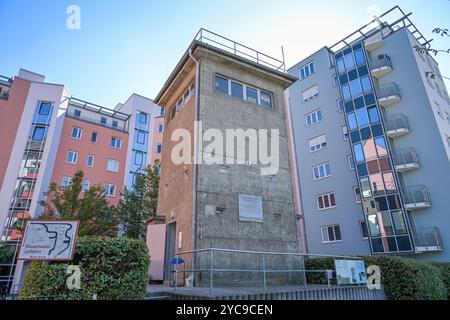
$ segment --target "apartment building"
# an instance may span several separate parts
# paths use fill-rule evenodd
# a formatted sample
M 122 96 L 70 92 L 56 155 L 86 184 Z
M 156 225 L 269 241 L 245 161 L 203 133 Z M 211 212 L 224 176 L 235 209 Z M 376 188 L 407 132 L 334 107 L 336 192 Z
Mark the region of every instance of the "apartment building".
M 80 170 L 84 172 L 83 191 L 94 185 L 102 186 L 109 203 L 113 205 L 118 205 L 123 187 L 132 188 L 134 179 L 137 174 L 142 174 L 142 170 L 160 156 L 163 127 L 159 127 L 162 109 L 147 98 L 134 94 L 124 103 L 119 105 L 113 110 L 72 97 L 64 85 L 47 83 L 44 76 L 21 69 L 15 78 L 0 77 L 0 129 L 2 152 L 0 156 L 0 219 L 1 241 L 7 241 L 15 254 L 22 235 L 22 229 L 25 219 L 39 217 L 44 208 L 38 204 L 52 182 L 64 187 L 69 185 L 75 172 Z M 15 259 L 9 264 L 0 266 L 0 285 L 15 289 L 21 284 L 23 275 L 23 262 L 16 263 Z
M 211 248 L 300 253 L 296 220 L 293 203 L 283 91 L 297 79 L 283 72 L 283 62 L 260 54 L 261 61 L 256 59 L 257 52 L 252 50 L 255 60 L 239 55 L 239 49 L 227 51 L 226 47 L 219 47 L 217 43 L 225 43 L 226 39 L 202 29 L 190 45 L 154 101 L 166 108 L 161 167 L 161 180 L 158 207 L 159 219 L 149 226 L 150 233 L 164 235 L 165 242 L 149 239 L 150 252 L 157 253 L 151 257 L 158 265 L 160 269 L 158 274 L 167 280 L 170 276 L 170 261 L 177 253 Z M 264 165 L 259 161 L 253 162 L 248 159 L 238 159 L 238 153 L 229 154 L 223 147 L 212 150 L 204 148 L 203 135 L 210 129 L 217 129 L 225 138 L 227 129 L 275 129 L 279 130 L 280 163 L 278 173 L 272 176 L 262 176 L 260 170 Z M 251 267 L 252 260 L 240 255 L 214 254 L 214 263 L 223 267 Z M 194 150 L 183 164 L 176 164 L 173 159 L 173 151 L 182 140 Z M 211 262 L 209 256 L 190 254 L 183 256 L 188 265 L 194 266 L 198 269 L 207 268 Z M 240 275 L 227 276 L 216 274 L 213 281 L 224 281 L 232 286 Z M 200 272 L 195 275 L 196 283 L 206 284 L 210 276 Z M 302 261 L 297 256 L 297 261 L 284 260 L 284 267 L 297 263 L 302 265 Z M 244 201 L 252 201 L 251 205 L 247 202 L 247 210 L 254 212 L 251 217 L 245 208 Z M 212 157 L 219 160 L 215 163 L 205 162 Z M 248 280 L 258 275 L 245 274 Z M 251 144 L 245 144 L 246 156 Z M 185 135 L 178 136 L 180 128 Z M 294 275 L 291 281 L 300 281 Z M 238 49 L 241 44 L 235 43 Z
M 450 201 L 447 190 L 450 179 L 450 99 L 437 63 L 431 56 L 416 50 L 416 46 L 428 49 L 430 44 L 398 5 L 332 46 L 323 48 L 290 68 L 288 73 L 300 79 L 286 91 L 289 100 L 299 183 L 297 187 L 305 226 L 308 249 L 311 253 L 328 254 L 402 254 L 425 260 L 446 261 L 450 260 L 450 221 L 447 216 Z

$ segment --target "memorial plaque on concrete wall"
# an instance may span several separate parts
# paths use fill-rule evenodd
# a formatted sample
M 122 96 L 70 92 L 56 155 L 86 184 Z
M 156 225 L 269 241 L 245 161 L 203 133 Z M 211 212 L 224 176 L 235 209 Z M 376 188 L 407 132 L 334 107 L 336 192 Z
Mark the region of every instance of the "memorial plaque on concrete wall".
M 259 222 L 263 222 L 263 214 L 262 197 L 247 195 L 239 194 L 239 220 L 242 221 Z

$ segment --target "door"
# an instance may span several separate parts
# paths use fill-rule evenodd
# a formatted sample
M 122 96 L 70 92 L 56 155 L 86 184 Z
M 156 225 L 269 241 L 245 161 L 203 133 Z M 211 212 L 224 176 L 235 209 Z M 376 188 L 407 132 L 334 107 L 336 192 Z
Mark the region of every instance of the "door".
M 167 225 L 166 239 L 165 260 L 164 276 L 164 280 L 170 280 L 171 276 L 170 270 L 171 266 L 171 260 L 175 257 L 176 239 L 176 222 Z

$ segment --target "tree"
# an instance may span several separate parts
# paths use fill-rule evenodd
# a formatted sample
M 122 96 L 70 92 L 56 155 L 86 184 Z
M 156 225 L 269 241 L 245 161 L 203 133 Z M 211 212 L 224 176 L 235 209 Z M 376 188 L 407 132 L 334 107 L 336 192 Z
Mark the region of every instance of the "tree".
M 123 235 L 130 238 L 139 239 L 145 239 L 146 237 L 147 223 L 149 219 L 157 214 L 157 209 L 160 177 L 159 176 L 159 162 L 157 159 L 153 165 L 154 166 L 148 166 L 145 170 L 143 174 L 136 176 L 135 183 L 133 189 L 129 191 L 126 187 L 122 195 L 122 197 L 116 210 L 121 225 L 123 229 Z
M 82 171 L 77 171 L 68 187 L 64 188 L 54 183 L 50 185 L 49 189 L 45 194 L 47 198 L 39 203 L 45 208 L 44 213 L 40 218 L 45 219 L 78 220 L 80 223 L 78 232 L 79 236 L 117 236 L 117 221 L 114 208 L 109 206 L 102 187 L 97 185 L 91 187 L 85 192 L 82 191 L 82 184 L 84 175 Z

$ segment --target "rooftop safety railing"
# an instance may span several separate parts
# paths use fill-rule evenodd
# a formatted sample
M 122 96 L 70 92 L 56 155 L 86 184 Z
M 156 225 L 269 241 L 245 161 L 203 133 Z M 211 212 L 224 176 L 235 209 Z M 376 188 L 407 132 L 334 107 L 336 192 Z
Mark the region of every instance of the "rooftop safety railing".
M 283 55 L 283 60 L 280 60 L 258 51 L 247 46 L 208 30 L 201 28 L 195 37 L 194 40 L 198 41 L 202 43 L 207 44 L 230 53 L 235 55 L 246 59 L 276 71 L 286 73 L 286 67 L 284 59 L 284 52 Z
M 344 256 L 275 252 L 266 252 L 209 248 L 205 249 L 181 252 L 176 253 L 170 264 L 170 270 L 165 270 L 170 273 L 170 280 L 175 292 L 182 286 L 194 286 L 194 279 L 201 283 L 201 287 L 209 287 L 209 293 L 212 297 L 214 288 L 245 287 L 252 286 L 260 287 L 266 293 L 270 286 L 297 285 L 306 287 L 317 283 L 308 283 L 308 276 L 317 275 L 323 280 L 320 284 L 326 284 L 330 287 L 332 282 L 337 283 L 335 270 L 306 270 L 304 266 L 304 258 L 324 257 L 347 260 L 362 260 L 362 258 L 353 256 Z

